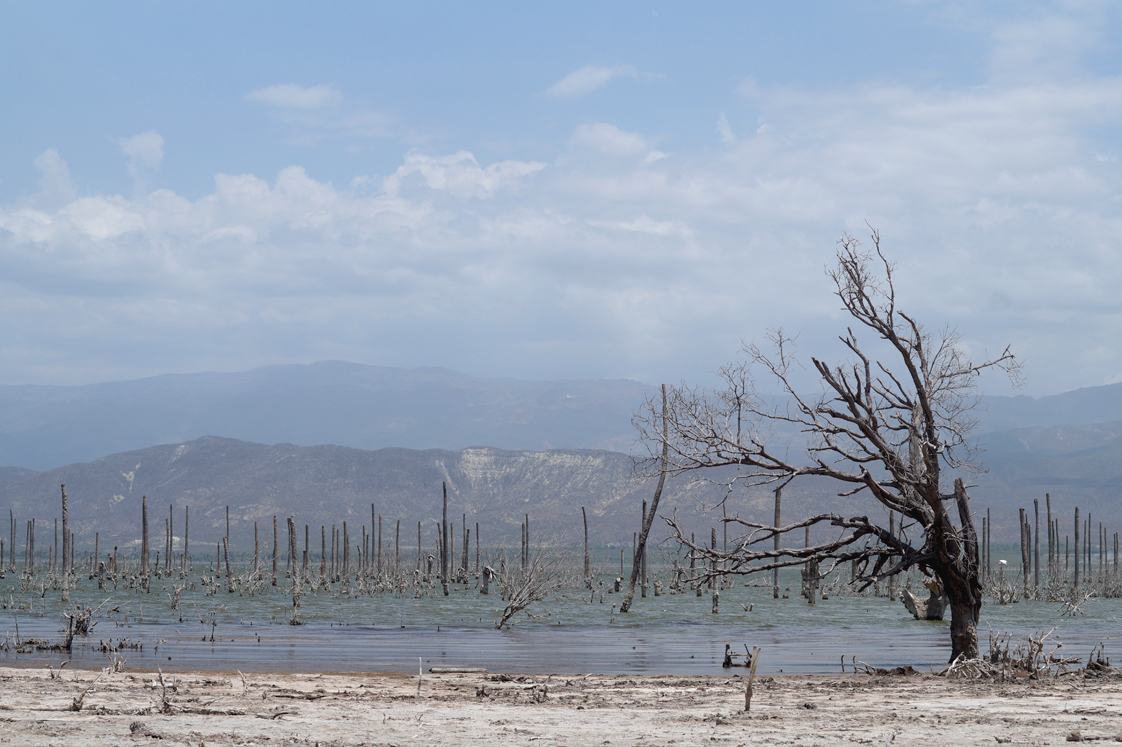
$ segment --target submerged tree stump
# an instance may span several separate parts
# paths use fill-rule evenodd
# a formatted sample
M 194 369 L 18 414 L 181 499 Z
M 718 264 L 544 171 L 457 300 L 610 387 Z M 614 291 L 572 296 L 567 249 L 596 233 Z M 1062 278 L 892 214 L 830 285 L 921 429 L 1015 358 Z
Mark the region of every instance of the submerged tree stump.
M 943 620 L 947 599 L 938 581 L 931 579 L 926 579 L 923 583 L 929 590 L 930 594 L 927 600 L 923 600 L 917 597 L 907 588 L 902 591 L 901 600 L 910 613 L 918 620 Z

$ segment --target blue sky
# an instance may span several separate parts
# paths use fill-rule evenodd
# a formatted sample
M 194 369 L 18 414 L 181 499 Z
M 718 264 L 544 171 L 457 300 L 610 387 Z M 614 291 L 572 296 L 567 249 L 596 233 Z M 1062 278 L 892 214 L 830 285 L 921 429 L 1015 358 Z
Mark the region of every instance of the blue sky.
M 844 323 L 823 272 L 839 235 L 877 226 L 898 268 L 901 302 L 934 328 L 951 323 L 976 357 L 1011 344 L 1026 362 L 1026 394 L 1047 394 L 1122 380 L 1122 219 L 1122 39 L 1119 11 L 1110 3 L 932 2 L 633 4 L 280 4 L 0 4 L 0 363 L 1 383 L 78 383 L 331 358 L 391 366 L 441 365 L 488 376 L 699 381 L 773 327 L 797 334 L 804 355 L 838 355 L 834 339 Z

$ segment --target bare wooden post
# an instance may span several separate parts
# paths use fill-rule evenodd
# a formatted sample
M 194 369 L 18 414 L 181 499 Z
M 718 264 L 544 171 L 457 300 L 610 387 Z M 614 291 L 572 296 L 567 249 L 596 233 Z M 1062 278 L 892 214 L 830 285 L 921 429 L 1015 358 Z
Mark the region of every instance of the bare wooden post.
M 983 588 L 988 581 L 988 575 L 985 561 L 987 557 L 988 548 L 987 545 L 987 535 L 988 529 L 986 517 L 982 517 L 981 546 L 981 577 Z
M 277 516 L 274 514 L 273 521 L 273 536 L 272 571 L 271 586 L 277 586 L 278 566 L 278 552 L 279 548 L 278 543 L 278 535 Z
M 985 560 L 986 570 L 987 577 L 992 573 L 992 519 L 989 506 L 987 508 L 987 540 L 986 544 L 987 550 L 987 556 Z
M 889 576 L 888 583 L 888 595 L 890 601 L 896 601 L 895 586 L 896 576 Z M 890 536 L 895 537 L 896 530 L 895 517 L 895 511 L 889 510 L 889 516 L 890 520 L 889 525 L 889 530 Z M 903 522 L 903 516 L 901 519 L 901 525 Z M 817 575 L 817 569 L 815 569 L 815 575 Z
M 173 566 L 174 542 L 174 528 L 173 524 L 174 518 L 174 509 L 173 504 L 169 504 L 168 534 L 169 538 L 168 552 L 165 565 L 166 570 L 170 573 Z
M 476 551 L 475 554 L 475 571 L 476 573 L 480 572 L 480 540 L 479 523 L 475 522 Z
M 659 479 L 651 503 L 650 509 L 648 513 L 645 499 L 643 503 L 643 519 L 636 547 L 634 551 L 632 572 L 628 585 L 628 589 L 620 607 L 620 612 L 629 612 L 634 593 L 634 587 L 639 573 L 644 565 L 643 561 L 650 530 L 664 486 L 667 470 L 668 448 L 668 422 L 666 416 L 667 401 L 666 388 L 664 383 L 661 388 L 662 404 L 662 453 Z M 646 579 L 644 574 L 642 585 L 642 597 L 646 595 Z
M 309 578 L 310 544 L 310 528 L 308 524 L 305 524 L 305 546 L 303 551 L 301 572 L 305 581 Z
M 294 518 L 290 516 L 287 520 L 289 537 L 289 550 L 292 566 L 292 589 L 293 605 L 295 609 L 300 606 L 300 579 L 301 573 L 296 558 L 297 547 L 296 528 Z
M 188 541 L 189 537 L 188 533 L 189 527 L 189 506 L 185 506 L 184 537 L 182 561 L 182 574 L 186 576 L 188 569 Z
M 229 556 L 229 544 L 228 537 L 224 536 L 222 540 L 222 547 L 225 560 L 228 589 L 228 593 L 235 593 L 235 588 Z
M 64 483 L 61 486 L 61 502 L 63 537 L 62 576 L 62 595 L 61 600 L 64 604 L 69 602 L 70 547 L 68 517 L 68 502 Z
M 647 593 L 647 573 L 645 551 L 645 542 L 643 548 L 637 548 L 635 562 L 639 564 L 640 577 L 639 581 L 641 597 L 646 599 Z M 647 508 L 647 501 L 643 498 L 641 510 L 641 529 L 646 526 Z
M 342 560 L 343 564 L 342 572 L 345 583 L 349 583 L 350 571 L 350 552 L 349 533 L 347 523 L 344 519 L 342 523 L 342 532 L 343 554 Z
M 717 580 L 717 562 L 715 557 L 716 543 L 716 535 L 715 526 L 711 530 L 711 536 L 710 549 L 713 551 L 711 555 L 712 559 L 710 563 L 710 587 L 712 594 L 712 613 L 717 615 L 719 602 L 720 585 Z
M 326 532 L 325 525 L 321 525 L 321 552 L 320 575 L 320 582 L 321 584 L 326 582 L 326 565 L 327 555 Z
M 146 496 L 142 496 L 142 537 L 141 560 L 141 575 L 146 578 L 148 574 L 149 564 L 149 529 Z
M 750 712 L 751 700 L 753 695 L 754 677 L 755 677 L 760 653 L 760 648 L 754 646 L 752 652 L 752 657 L 748 679 L 745 694 L 745 712 Z
M 376 569 L 379 576 L 382 572 L 382 540 L 383 536 L 382 531 L 382 518 L 381 514 L 378 514 L 377 521 L 377 542 L 376 565 Z
M 586 588 L 592 589 L 591 569 L 588 527 L 587 517 L 585 507 L 581 507 L 583 521 L 584 533 L 584 575 Z M 477 536 L 477 548 L 478 546 L 478 534 Z
M 1040 587 L 1040 542 L 1039 521 L 1040 517 L 1039 506 L 1039 500 L 1034 498 L 1034 525 L 1035 529 L 1034 552 L 1034 585 L 1038 591 Z
M 1053 521 L 1050 498 L 1050 494 L 1046 492 L 1046 516 L 1048 524 L 1048 582 L 1050 583 L 1054 580 L 1056 539 L 1053 532 Z
M 395 550 L 394 567 L 393 571 L 395 576 L 400 572 L 400 541 L 401 519 L 396 520 L 395 539 Z
M 466 575 L 470 569 L 469 561 L 470 553 L 470 541 L 471 531 L 466 520 L 466 512 L 462 516 L 463 545 L 462 568 Z
M 422 522 L 418 520 L 417 527 L 417 571 L 423 573 L 424 569 L 423 564 L 422 537 Z
M 774 551 L 780 550 L 780 536 L 779 529 L 781 526 L 781 501 L 782 487 L 776 487 L 775 492 L 775 500 L 774 523 L 775 528 L 774 543 Z M 778 599 L 780 595 L 779 576 L 779 568 L 773 569 L 773 599 Z
M 1074 533 L 1074 546 L 1075 550 L 1074 557 L 1074 584 L 1075 588 L 1079 588 L 1080 578 L 1080 557 L 1081 553 L 1080 542 L 1080 530 L 1079 507 L 1075 506 Z
M 447 555 L 448 541 L 447 491 L 446 482 L 442 482 L 443 502 L 443 509 L 441 529 L 441 539 L 440 558 L 441 578 L 444 585 L 445 594 L 447 595 L 448 569 L 449 560 Z

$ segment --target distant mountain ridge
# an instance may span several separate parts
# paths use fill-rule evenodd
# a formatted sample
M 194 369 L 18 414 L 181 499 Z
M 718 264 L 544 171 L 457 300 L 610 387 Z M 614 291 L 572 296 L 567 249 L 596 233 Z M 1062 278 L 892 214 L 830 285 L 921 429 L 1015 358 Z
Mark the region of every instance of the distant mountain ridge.
M 307 365 L 275 365 L 237 373 L 170 374 L 137 380 L 78 386 L 0 386 L 0 465 L 42 470 L 160 444 L 180 443 L 211 435 L 261 443 L 332 444 L 370 450 L 391 447 L 454 450 L 476 445 L 512 450 L 601 449 L 630 453 L 636 438 L 630 419 L 656 387 L 632 380 L 535 381 L 475 377 L 442 368 L 402 369 L 326 361 Z M 1122 383 L 1035 399 L 1027 397 L 986 397 L 977 413 L 980 433 L 1038 426 L 1122 421 Z
M 210 373 L 166 375 L 139 380 L 79 386 L 0 386 L 0 464 L 42 470 L 160 444 L 175 444 L 210 435 L 263 443 L 332 444 L 367 449 L 391 447 L 459 449 L 476 444 L 508 449 L 600 448 L 627 452 L 636 438 L 629 419 L 654 387 L 632 381 L 535 381 L 473 377 L 442 368 L 400 369 L 327 361 L 313 364 L 271 366 L 240 373 Z
M 573 543 L 579 542 L 582 505 L 587 509 L 592 543 L 628 548 L 638 525 L 642 501 L 653 496 L 654 480 L 636 478 L 628 455 L 604 450 L 524 451 L 477 447 L 457 451 L 390 448 L 370 451 L 338 446 L 269 445 L 206 436 L 186 443 L 156 446 L 48 470 L 0 469 L 0 509 L 12 509 L 18 525 L 34 516 L 42 526 L 38 547 L 50 544 L 51 521 L 59 515 L 59 484 L 65 484 L 70 498 L 70 517 L 81 548 L 89 549 L 97 532 L 104 547 L 135 544 L 140 535 L 140 496 L 148 497 L 154 548 L 162 546 L 163 522 L 173 504 L 176 535 L 181 537 L 184 508 L 190 506 L 192 546 L 204 553 L 225 533 L 226 507 L 230 506 L 231 538 L 236 552 L 251 551 L 255 521 L 265 545 L 271 541 L 271 519 L 291 517 L 311 527 L 314 545 L 318 526 L 348 523 L 355 538 L 372 525 L 371 508 L 383 517 L 385 542 L 390 542 L 400 519 L 404 546 L 415 547 L 417 521 L 423 522 L 423 544 L 433 546 L 443 482 L 449 486 L 450 514 L 461 532 L 464 514 L 472 530 L 478 521 L 484 543 L 517 547 L 523 517 L 529 513 L 534 537 L 561 532 Z M 996 542 L 1017 541 L 1017 508 L 1028 508 L 1049 493 L 1063 533 L 1070 533 L 1074 505 L 1115 532 L 1122 522 L 1122 422 L 1103 425 L 1034 428 L 995 434 L 984 457 L 990 471 L 971 480 L 972 505 L 979 518 L 990 508 Z M 679 477 L 668 482 L 658 514 L 669 517 L 676 509 L 684 527 L 704 541 L 715 527 L 720 537 L 720 514 L 702 511 L 727 495 L 720 486 Z M 884 509 L 865 498 L 838 498 L 839 485 L 820 480 L 799 480 L 783 489 L 783 516 L 786 523 L 820 512 L 874 515 Z M 774 500 L 770 489 L 736 490 L 728 495 L 727 514 L 770 525 Z M 666 522 L 655 522 L 655 541 L 667 537 Z

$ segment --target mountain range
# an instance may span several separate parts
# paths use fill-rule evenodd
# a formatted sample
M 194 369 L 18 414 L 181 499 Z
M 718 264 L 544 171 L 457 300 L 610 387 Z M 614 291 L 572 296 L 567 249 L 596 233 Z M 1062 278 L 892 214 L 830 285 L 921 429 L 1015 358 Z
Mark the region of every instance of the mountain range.
M 401 519 L 404 544 L 416 545 L 416 522 L 429 534 L 440 507 L 441 483 L 449 485 L 452 516 L 468 515 L 469 527 L 478 521 L 485 540 L 517 544 L 521 521 L 528 512 L 533 529 L 578 533 L 581 505 L 587 509 L 593 543 L 627 545 L 637 524 L 641 501 L 653 494 L 653 482 L 635 478 L 629 452 L 636 439 L 629 419 L 655 388 L 635 381 L 530 381 L 475 378 L 444 369 L 394 369 L 327 361 L 307 366 L 276 366 L 235 374 L 191 374 L 76 387 L 0 386 L 0 464 L 0 505 L 19 519 L 57 517 L 59 484 L 66 483 L 80 546 L 90 542 L 97 531 L 105 542 L 134 542 L 139 536 L 139 500 L 146 495 L 156 527 L 174 504 L 177 535 L 184 507 L 190 506 L 193 538 L 208 544 L 225 534 L 226 506 L 230 506 L 231 538 L 238 549 L 252 544 L 253 522 L 270 538 L 272 517 L 295 516 L 300 524 L 371 526 L 370 508 L 383 515 L 385 533 Z M 979 437 L 987 472 L 972 479 L 975 509 L 991 509 L 996 541 L 1017 540 L 1017 509 L 1049 494 L 1067 533 L 1074 505 L 1115 527 L 1122 519 L 1116 496 L 1122 484 L 1122 421 L 1122 395 L 1122 385 L 1112 385 L 1041 398 L 987 397 L 978 413 L 988 432 Z M 685 526 L 707 535 L 716 518 L 699 511 L 698 500 L 710 506 L 725 495 L 716 485 L 675 480 L 668 485 L 661 514 L 677 508 Z M 797 519 L 813 510 L 881 510 L 838 498 L 827 484 L 807 482 L 784 491 L 784 516 Z M 736 492 L 729 497 L 728 514 L 770 524 L 773 497 L 765 491 Z

